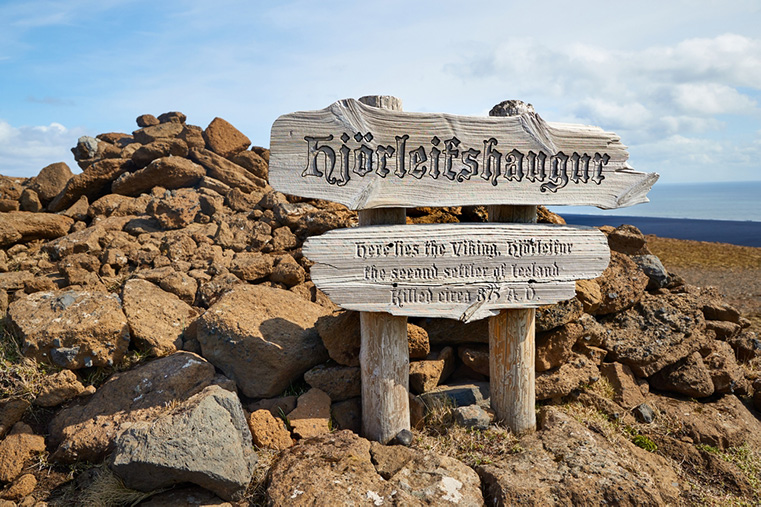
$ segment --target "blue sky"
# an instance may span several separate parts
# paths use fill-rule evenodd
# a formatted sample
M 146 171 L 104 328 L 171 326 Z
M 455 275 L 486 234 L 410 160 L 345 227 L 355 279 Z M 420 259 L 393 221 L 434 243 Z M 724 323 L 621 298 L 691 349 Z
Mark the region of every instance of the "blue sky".
M 631 165 L 638 170 L 660 172 L 662 182 L 740 181 L 761 180 L 761 5 L 757 0 L 561 1 L 362 1 L 149 1 L 88 0 L 0 2 L 0 175 L 32 176 L 49 163 L 63 161 L 77 169 L 69 151 L 79 136 L 137 129 L 134 119 L 142 113 L 185 112 L 190 123 L 205 127 L 217 115 L 231 122 L 259 145 L 269 145 L 269 128 L 279 115 L 299 110 L 320 109 L 341 98 L 382 93 L 401 97 L 407 111 L 442 111 L 456 114 L 485 115 L 494 104 L 511 97 L 530 102 L 547 121 L 593 124 L 617 133 L 629 148 Z

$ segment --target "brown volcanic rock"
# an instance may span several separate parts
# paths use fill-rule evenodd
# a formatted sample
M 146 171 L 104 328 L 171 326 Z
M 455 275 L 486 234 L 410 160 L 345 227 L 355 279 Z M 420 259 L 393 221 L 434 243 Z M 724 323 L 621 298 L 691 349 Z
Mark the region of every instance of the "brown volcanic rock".
M 282 420 L 272 415 L 271 410 L 261 409 L 253 412 L 248 418 L 248 425 L 252 435 L 254 445 L 260 448 L 266 448 L 280 450 L 287 449 L 293 445 L 293 441 L 290 434 Z
M 575 343 L 582 337 L 583 329 L 581 325 L 577 323 L 570 323 L 548 332 L 539 334 L 536 338 L 536 346 L 535 367 L 537 372 L 545 371 L 562 365 L 573 355 L 572 350 Z
M 297 399 L 297 407 L 287 415 L 294 437 L 299 439 L 303 439 L 325 434 L 330 432 L 329 424 L 330 420 L 331 400 L 328 394 L 317 388 L 312 388 Z
M 566 396 L 578 388 L 583 384 L 587 384 L 599 378 L 600 373 L 595 363 L 583 356 L 574 353 L 569 360 L 557 368 L 537 373 L 535 382 L 536 396 L 537 400 L 542 400 L 554 398 L 560 398 Z
M 397 505 L 412 506 L 435 505 L 484 505 L 479 479 L 474 471 L 455 459 L 397 446 L 372 445 L 369 441 L 347 430 L 343 430 L 303 441 L 291 448 L 282 452 L 273 465 L 267 490 L 267 498 L 271 505 Z
M 23 423 L 17 423 L 6 438 L 0 442 L 0 483 L 5 482 L 10 482 L 17 478 L 21 474 L 26 463 L 32 458 L 33 454 L 45 451 L 45 439 L 41 436 L 35 435 L 30 427 Z
M 651 254 L 646 245 L 646 239 L 639 229 L 632 225 L 624 224 L 607 233 L 608 243 L 611 249 L 617 252 L 628 255 L 647 255 Z
M 244 394 L 249 397 L 271 397 L 279 395 L 290 383 L 312 367 L 327 360 L 327 353 L 314 326 L 317 319 L 329 312 L 324 307 L 308 302 L 289 291 L 246 284 L 238 284 L 225 294 L 201 316 L 198 322 L 198 337 L 204 356 L 222 370 L 229 378 L 233 379 Z
M 171 156 L 186 157 L 188 154 L 188 146 L 182 139 L 168 139 L 166 140 L 158 140 L 140 147 L 132 154 L 131 158 L 137 168 L 142 168 L 159 158 Z
M 86 389 L 80 382 L 75 373 L 70 370 L 63 370 L 55 374 L 46 376 L 41 382 L 40 391 L 34 401 L 34 405 L 45 407 L 53 407 L 80 396 L 91 394 L 95 393 L 95 388 L 91 386 Z
M 66 462 L 81 460 L 97 463 L 109 453 L 120 430 L 129 423 L 139 421 L 151 421 L 172 402 L 186 400 L 212 383 L 215 373 L 214 367 L 201 357 L 189 352 L 180 352 L 154 360 L 131 370 L 114 374 L 85 404 L 71 406 L 60 411 L 51 422 L 49 428 L 50 442 L 56 450 L 52 455 L 53 459 Z
M 160 123 L 158 119 L 153 115 L 149 114 L 144 114 L 137 117 L 136 122 L 139 127 L 146 127 L 158 125 Z
M 49 362 L 65 368 L 72 369 L 96 366 L 109 366 L 119 362 L 126 351 L 130 340 L 130 335 L 119 297 L 113 294 L 69 289 L 49 292 L 39 292 L 25 296 L 10 304 L 8 312 L 10 322 L 23 341 L 22 353 L 41 362 Z
M 596 281 L 599 285 L 602 298 L 600 306 L 594 312 L 597 316 L 619 312 L 632 306 L 640 300 L 649 282 L 649 278 L 645 274 L 628 256 L 612 251 L 610 263 L 608 267 Z
M 653 388 L 677 393 L 694 398 L 704 398 L 712 395 L 715 389 L 709 372 L 699 352 L 694 352 L 688 356 L 666 367 L 651 377 L 649 381 Z
M 163 196 L 154 198 L 148 203 L 147 209 L 147 213 L 158 221 L 164 229 L 179 229 L 184 228 L 193 223 L 201 212 L 200 196 L 195 189 L 182 188 L 167 192 Z
M 183 131 L 183 124 L 176 122 L 168 122 L 142 128 L 133 132 L 133 135 L 136 142 L 145 145 L 158 140 L 174 138 Z
M 133 279 L 125 283 L 122 292 L 122 296 L 124 309 L 133 339 L 143 348 L 148 350 L 152 355 L 161 356 L 170 354 L 182 348 L 183 340 L 187 332 L 195 331 L 195 320 L 200 312 L 175 295 L 161 289 L 147 280 Z
M 705 322 L 702 312 L 698 308 L 698 301 L 695 297 L 685 294 L 673 294 L 657 296 L 646 294 L 639 303 L 623 312 L 605 317 L 602 321 L 609 332 L 604 338 L 603 348 L 609 351 L 609 359 L 629 365 L 637 376 L 648 377 L 668 365 L 675 363 L 707 345 L 709 341 L 704 334 Z
M 361 375 L 359 367 L 353 367 L 337 365 L 318 365 L 308 371 L 304 375 L 304 379 L 311 387 L 316 388 L 326 393 L 332 401 L 341 401 L 361 395 Z
M 206 168 L 208 175 L 234 188 L 238 188 L 247 193 L 266 187 L 266 181 L 250 173 L 242 167 L 209 150 L 195 148 L 190 150 L 190 158 L 194 161 Z
M 243 167 L 254 175 L 265 180 L 268 180 L 268 162 L 253 151 L 243 151 L 232 157 L 230 160 L 235 163 Z
M 111 188 L 111 183 L 124 173 L 134 169 L 134 165 L 131 159 L 114 158 L 97 162 L 81 173 L 70 178 L 65 187 L 48 205 L 48 210 L 54 212 L 62 211 L 70 206 L 84 194 L 91 203 L 107 193 Z
M 60 193 L 65 188 L 67 181 L 74 176 L 69 167 L 63 162 L 58 162 L 44 167 L 37 176 L 33 178 L 28 188 L 35 191 L 43 204 L 46 204 Z
M 14 211 L 0 214 L 0 247 L 18 242 L 26 242 L 38 239 L 54 239 L 67 235 L 75 220 L 65 216 L 43 213 L 36 213 L 24 211 Z
M 625 409 L 630 409 L 645 402 L 644 398 L 631 369 L 627 366 L 619 363 L 606 363 L 600 366 L 600 373 L 610 382 L 615 394 L 613 400 Z
M 495 465 L 483 465 L 476 467 L 488 496 L 493 499 L 494 505 L 612 505 L 635 506 L 677 505 L 681 491 L 679 478 L 666 458 L 646 451 L 623 439 L 615 443 L 589 429 L 573 417 L 550 405 L 542 409 L 538 417 L 540 430 L 521 439 L 519 444 L 525 451 L 505 456 L 502 463 Z
M 133 196 L 146 192 L 150 192 L 156 186 L 168 189 L 175 189 L 195 185 L 205 174 L 205 170 L 200 166 L 187 159 L 180 157 L 164 157 L 155 160 L 144 168 L 125 175 L 114 181 L 111 187 L 112 193 Z
M 583 312 L 583 306 L 580 300 L 574 297 L 574 298 L 551 305 L 539 307 L 536 311 L 535 323 L 537 332 L 545 332 L 560 327 L 577 320 Z
M 208 149 L 221 156 L 226 158 L 230 158 L 237 154 L 246 150 L 250 146 L 251 142 L 247 137 L 227 121 L 219 117 L 215 117 L 205 130 L 203 134 Z

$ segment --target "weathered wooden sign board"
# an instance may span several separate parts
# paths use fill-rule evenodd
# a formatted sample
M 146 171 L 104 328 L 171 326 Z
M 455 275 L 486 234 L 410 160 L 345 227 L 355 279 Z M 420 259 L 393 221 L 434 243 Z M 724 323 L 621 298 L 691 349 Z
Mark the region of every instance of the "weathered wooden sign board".
M 311 280 L 338 305 L 347 309 L 411 316 L 452 318 L 468 322 L 495 315 L 502 309 L 536 307 L 569 299 L 575 296 L 575 280 L 597 278 L 608 265 L 610 254 L 605 236 L 597 229 L 554 225 L 498 224 L 434 224 L 426 225 L 375 226 L 335 230 L 306 240 L 303 253 L 316 264 L 311 268 Z
M 333 231 L 306 241 L 303 252 L 316 263 L 311 270 L 312 281 L 342 308 L 360 310 L 363 431 L 366 437 L 386 443 L 409 425 L 408 385 L 409 365 L 405 316 L 446 317 L 469 321 L 491 316 L 489 323 L 491 403 L 499 419 L 515 432 L 535 429 L 534 392 L 534 308 L 575 296 L 575 280 L 598 277 L 609 263 L 609 252 L 604 235 L 596 230 L 566 226 L 536 225 L 536 205 L 589 205 L 612 209 L 648 201 L 646 195 L 659 175 L 636 172 L 627 164 L 628 154 L 616 135 L 591 126 L 546 123 L 526 104 L 509 103 L 514 116 L 477 117 L 401 112 L 401 102 L 392 96 L 372 96 L 338 101 L 324 110 L 287 114 L 277 119 L 272 128 L 269 176 L 271 185 L 280 192 L 338 202 L 359 211 L 360 228 Z M 405 223 L 405 207 L 488 205 L 490 222 L 522 222 L 517 224 L 378 225 Z
M 322 110 L 292 113 L 279 117 L 272 126 L 269 178 L 272 187 L 290 194 L 339 202 L 353 209 L 392 207 L 445 206 L 502 204 L 589 205 L 604 208 L 618 208 L 648 201 L 646 195 L 658 176 L 634 171 L 627 163 L 628 153 L 618 136 L 596 127 L 545 122 L 536 114 L 507 117 L 474 117 L 424 113 L 408 113 L 367 106 L 353 99 L 344 99 Z

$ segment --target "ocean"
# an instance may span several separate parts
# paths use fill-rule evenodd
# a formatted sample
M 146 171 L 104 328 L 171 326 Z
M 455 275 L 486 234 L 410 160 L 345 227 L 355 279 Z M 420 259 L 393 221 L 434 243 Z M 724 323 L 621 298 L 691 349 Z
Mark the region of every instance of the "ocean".
M 656 183 L 648 195 L 650 202 L 616 210 L 601 210 L 593 207 L 555 206 L 549 208 L 564 217 L 569 224 L 597 226 L 604 225 L 616 226 L 626 223 L 636 226 L 644 233 L 673 238 L 726 243 L 748 246 L 761 247 L 761 181 L 748 182 L 695 183 L 685 184 L 664 184 Z

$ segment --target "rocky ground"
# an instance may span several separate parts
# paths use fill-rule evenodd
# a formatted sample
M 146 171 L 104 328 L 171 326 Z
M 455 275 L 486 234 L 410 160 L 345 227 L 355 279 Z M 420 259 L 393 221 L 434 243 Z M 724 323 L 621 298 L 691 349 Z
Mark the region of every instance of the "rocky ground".
M 576 298 L 537 311 L 537 432 L 517 437 L 495 423 L 489 409 L 487 322 L 464 324 L 443 319 L 409 319 L 412 439 L 386 447 L 360 437 L 359 319 L 357 313 L 340 311 L 309 280 L 310 263 L 300 252 L 305 237 L 356 224 L 356 215 L 338 204 L 283 196 L 267 185 L 269 153 L 219 117 L 204 129 L 188 124 L 183 113 L 139 116 L 137 131 L 82 138 L 73 150 L 82 172 L 75 175 L 63 162 L 43 168 L 34 179 L 0 177 L 0 430 L 0 505 L 414 505 L 611 504 L 634 505 L 755 504 L 761 501 L 760 344 L 744 306 L 730 303 L 717 290 L 688 284 L 675 263 L 664 266 L 635 227 L 604 228 L 612 253 L 611 265 L 599 279 L 578 282 Z M 409 222 L 483 221 L 482 208 L 408 209 Z M 542 221 L 563 220 L 541 209 Z

